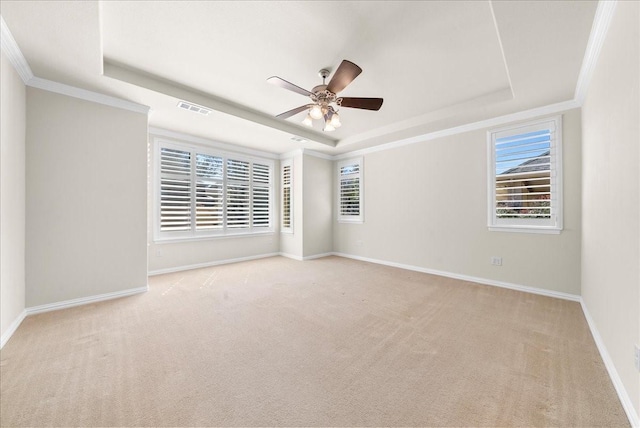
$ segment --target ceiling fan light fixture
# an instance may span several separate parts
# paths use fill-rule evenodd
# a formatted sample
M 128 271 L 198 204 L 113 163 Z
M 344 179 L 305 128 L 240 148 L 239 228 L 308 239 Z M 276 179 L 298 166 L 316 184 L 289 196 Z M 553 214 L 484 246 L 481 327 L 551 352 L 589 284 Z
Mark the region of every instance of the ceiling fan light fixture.
M 334 112 L 332 115 L 330 120 L 329 123 L 332 127 L 337 128 L 341 126 L 340 118 L 337 112 Z
M 302 120 L 302 124 L 306 126 L 311 127 L 313 126 L 313 120 L 309 113 L 307 115 L 303 121 Z
M 328 122 L 325 122 L 325 127 L 324 125 L 323 131 L 328 132 L 335 131 L 335 127 L 331 125 L 330 121 L 326 121 Z
M 319 119 L 323 117 L 322 107 L 320 105 L 316 104 L 314 105 L 313 105 L 309 111 L 309 116 L 313 119 Z

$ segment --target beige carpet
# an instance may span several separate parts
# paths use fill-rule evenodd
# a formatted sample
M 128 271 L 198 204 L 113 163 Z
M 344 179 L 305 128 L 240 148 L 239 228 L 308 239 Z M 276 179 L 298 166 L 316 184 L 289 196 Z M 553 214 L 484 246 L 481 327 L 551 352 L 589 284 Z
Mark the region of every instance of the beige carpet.
M 577 303 L 334 257 L 303 262 L 277 257 L 150 278 L 147 294 L 28 317 L 1 352 L 1 425 L 9 426 L 385 426 L 629 426 Z

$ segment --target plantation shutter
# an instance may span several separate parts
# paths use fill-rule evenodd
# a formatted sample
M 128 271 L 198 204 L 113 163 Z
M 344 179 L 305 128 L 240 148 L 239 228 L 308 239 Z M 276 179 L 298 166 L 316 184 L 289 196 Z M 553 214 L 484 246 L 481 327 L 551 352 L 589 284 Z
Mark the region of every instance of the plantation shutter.
M 184 239 L 199 237 L 261 233 L 273 231 L 273 173 L 274 163 L 267 159 L 257 158 L 227 157 L 214 151 L 208 152 L 206 148 L 183 146 L 172 142 L 158 141 L 155 157 L 157 169 L 154 168 L 156 197 L 154 224 L 154 239 Z
M 252 213 L 253 227 L 263 228 L 270 226 L 270 199 L 271 177 L 271 170 L 269 166 L 257 163 L 252 163 L 252 179 L 253 183 L 252 190 Z
M 292 227 L 292 206 L 291 204 L 292 200 L 291 196 L 292 186 L 292 167 L 289 163 L 282 166 L 282 229 L 286 229 L 290 230 Z
M 160 231 L 187 231 L 191 229 L 191 153 L 187 151 L 178 150 L 166 148 L 161 148 L 160 159 Z
M 227 227 L 237 229 L 250 227 L 250 211 L 251 207 L 250 188 L 250 173 L 249 162 L 229 159 L 227 161 L 227 187 L 226 191 L 227 203 Z
M 557 120 L 546 120 L 492 133 L 493 164 L 492 168 L 493 178 L 492 191 L 493 195 L 492 206 L 493 225 L 516 225 L 554 227 L 558 226 L 560 182 L 561 159 L 558 138 L 559 140 Z
M 196 154 L 196 230 L 218 230 L 223 228 L 224 197 L 223 178 L 223 158 L 204 154 Z
M 362 216 L 361 181 L 361 160 L 342 163 L 339 167 L 339 218 L 346 221 L 361 221 Z
M 359 196 L 359 166 L 357 165 L 352 165 L 341 167 L 340 172 L 341 177 L 340 182 L 340 214 L 344 216 L 359 215 L 360 211 Z

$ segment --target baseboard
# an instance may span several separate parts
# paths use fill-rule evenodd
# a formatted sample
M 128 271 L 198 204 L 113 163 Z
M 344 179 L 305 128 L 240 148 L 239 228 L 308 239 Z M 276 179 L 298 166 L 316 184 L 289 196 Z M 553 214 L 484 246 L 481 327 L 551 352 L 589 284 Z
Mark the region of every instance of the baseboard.
M 196 269 L 220 265 L 247 261 L 271 257 L 282 255 L 282 253 L 275 252 L 273 253 L 269 253 L 252 256 L 230 259 L 201 263 L 197 264 L 187 265 L 169 268 L 161 269 L 150 271 L 148 273 L 149 276 L 153 276 L 158 275 Z
M 1 337 L 0 340 L 0 348 L 1 350 L 9 340 L 20 325 L 27 315 L 27 311 L 23 310 L 18 316 L 10 325 L 9 327 Z
M 281 252 L 277 255 L 299 261 L 303 261 L 303 257 L 287 253 Z
M 47 304 L 26 308 L 26 315 L 32 315 L 40 313 L 69 308 L 82 305 L 104 301 L 137 294 L 148 291 L 148 286 L 144 286 L 120 291 L 85 297 Z
M 483 278 L 459 274 L 416 266 L 370 258 L 336 252 L 332 255 L 373 263 L 394 267 L 430 274 L 482 284 L 494 286 L 535 294 L 567 300 L 579 302 L 581 296 L 556 291 L 521 285 L 499 281 Z
M 634 427 L 640 427 L 640 419 L 626 390 L 612 360 L 589 312 L 582 298 L 581 297 L 580 302 L 585 317 L 594 340 L 616 391 L 630 423 Z
M 301 259 L 305 260 L 312 260 L 327 257 L 332 256 L 335 254 L 332 252 L 328 252 L 326 253 L 322 253 L 309 256 L 306 256 Z
M 322 258 L 334 255 L 336 253 L 330 252 L 312 255 L 310 256 L 299 256 L 287 253 L 279 252 L 281 253 L 277 253 L 281 256 L 299 261 L 313 260 L 315 259 Z

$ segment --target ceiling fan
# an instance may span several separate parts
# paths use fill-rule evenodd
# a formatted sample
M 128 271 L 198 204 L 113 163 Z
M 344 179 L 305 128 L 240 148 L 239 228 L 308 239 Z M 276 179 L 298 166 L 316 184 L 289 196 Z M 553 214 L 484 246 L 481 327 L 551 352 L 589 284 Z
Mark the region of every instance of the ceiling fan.
M 312 128 L 314 119 L 324 118 L 324 131 L 332 131 L 341 125 L 338 113 L 339 107 L 344 107 L 378 111 L 382 107 L 383 98 L 366 98 L 340 97 L 336 94 L 341 91 L 355 79 L 363 71 L 360 67 L 348 60 L 343 60 L 327 85 L 324 80 L 331 74 L 328 69 L 321 69 L 318 74 L 323 79 L 323 83 L 314 87 L 310 92 L 279 77 L 273 76 L 267 79 L 268 82 L 281 87 L 309 97 L 313 103 L 304 105 L 280 114 L 275 117 L 285 119 L 307 110 L 308 114 L 302 123 Z

